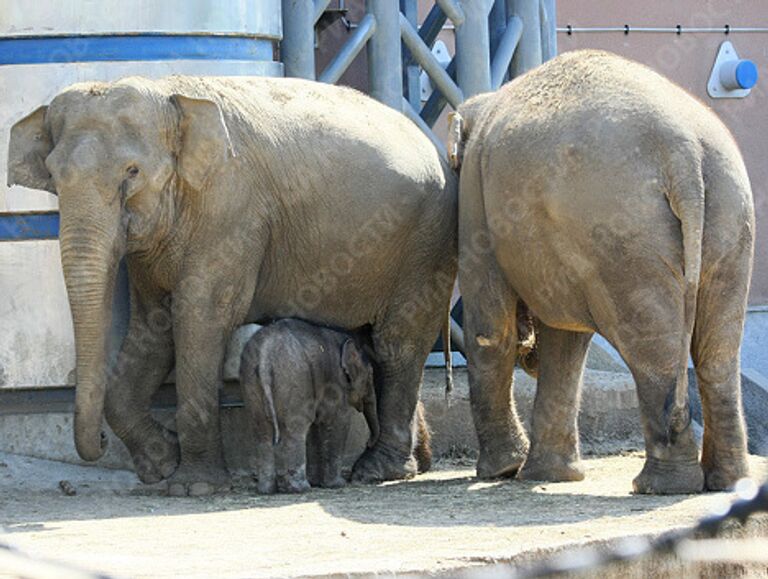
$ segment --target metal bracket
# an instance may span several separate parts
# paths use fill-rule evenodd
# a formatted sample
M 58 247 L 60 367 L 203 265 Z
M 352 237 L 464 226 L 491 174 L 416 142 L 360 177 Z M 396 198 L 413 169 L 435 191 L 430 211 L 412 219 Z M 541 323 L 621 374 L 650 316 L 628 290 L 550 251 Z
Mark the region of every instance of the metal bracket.
M 757 79 L 757 69 L 752 61 L 740 59 L 735 49 L 730 41 L 724 41 L 720 47 L 708 82 L 707 89 L 709 96 L 714 99 L 725 98 L 743 98 L 749 95 Z

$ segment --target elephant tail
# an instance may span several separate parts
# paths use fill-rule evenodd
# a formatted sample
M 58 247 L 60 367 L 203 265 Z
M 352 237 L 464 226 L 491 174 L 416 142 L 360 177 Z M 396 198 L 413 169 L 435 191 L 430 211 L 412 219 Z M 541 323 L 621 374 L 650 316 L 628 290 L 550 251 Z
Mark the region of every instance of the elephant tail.
M 260 377 L 260 382 L 265 401 L 265 410 L 267 410 L 268 417 L 271 422 L 273 431 L 272 442 L 274 447 L 280 442 L 280 431 L 274 401 L 273 389 L 274 379 L 274 372 L 273 368 L 269 367 L 268 371 L 264 372 Z
M 696 317 L 697 302 L 702 260 L 702 246 L 705 205 L 705 193 L 702 173 L 699 165 L 699 170 L 685 179 L 680 180 L 667 191 L 668 201 L 673 212 L 680 222 L 683 243 L 684 289 L 684 331 L 681 338 L 677 376 L 674 390 L 668 399 L 665 408 L 668 443 L 674 442 L 676 435 L 682 432 L 689 426 L 691 418 L 688 396 L 688 363 Z
M 446 399 L 449 399 L 454 387 L 452 368 L 451 339 L 451 324 L 450 305 L 444 320 L 442 331 L 442 336 L 445 371 L 445 395 Z

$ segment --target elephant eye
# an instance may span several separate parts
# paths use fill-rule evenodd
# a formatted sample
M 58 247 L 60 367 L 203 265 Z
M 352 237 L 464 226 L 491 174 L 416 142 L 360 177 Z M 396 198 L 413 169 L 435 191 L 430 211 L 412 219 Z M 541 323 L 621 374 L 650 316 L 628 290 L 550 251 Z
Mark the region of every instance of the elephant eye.
M 132 165 L 126 170 L 126 174 L 127 172 L 129 178 L 134 178 L 140 173 L 139 168 L 134 165 Z

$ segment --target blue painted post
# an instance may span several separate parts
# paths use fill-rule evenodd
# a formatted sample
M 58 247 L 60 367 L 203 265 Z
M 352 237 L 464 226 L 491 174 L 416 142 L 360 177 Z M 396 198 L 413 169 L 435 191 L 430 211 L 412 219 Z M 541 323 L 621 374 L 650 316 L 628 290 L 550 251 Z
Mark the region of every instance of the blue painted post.
M 369 13 L 373 14 L 376 20 L 376 32 L 368 43 L 369 90 L 372 97 L 399 111 L 402 111 L 403 85 L 400 32 L 400 14 L 398 0 L 366 0 L 366 8 Z
M 465 21 L 456 27 L 456 44 L 457 78 L 465 98 L 491 90 L 490 54 L 488 20 L 491 4 L 489 0 L 465 0 L 461 3 L 464 10 Z
M 284 72 L 286 77 L 296 77 L 315 80 L 314 24 L 315 8 L 314 3 L 306 0 L 282 0 L 282 10 L 283 38 L 280 45 L 281 59 L 284 65 Z
M 508 16 L 516 15 L 523 21 L 523 32 L 513 58 L 510 68 L 510 77 L 513 78 L 520 75 L 542 63 L 542 56 L 541 33 L 539 0 L 507 0 L 507 8 Z

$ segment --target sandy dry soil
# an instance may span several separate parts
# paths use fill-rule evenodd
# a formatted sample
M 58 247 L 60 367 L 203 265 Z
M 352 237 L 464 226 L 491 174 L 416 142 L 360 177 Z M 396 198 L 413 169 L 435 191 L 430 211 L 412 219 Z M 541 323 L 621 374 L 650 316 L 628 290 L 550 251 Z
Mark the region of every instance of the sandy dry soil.
M 587 480 L 579 483 L 537 484 L 514 481 L 480 482 L 473 479 L 471 465 L 451 462 L 413 480 L 376 486 L 357 486 L 335 491 L 315 490 L 303 496 L 255 496 L 244 486 L 228 495 L 203 499 L 175 499 L 159 496 L 159 490 L 140 486 L 132 473 L 60 464 L 0 454 L 0 542 L 10 544 L 31 555 L 62 561 L 119 576 L 146 577 L 249 577 L 368 573 L 437 572 L 510 558 L 525 552 L 622 536 L 657 533 L 668 528 L 685 526 L 732 498 L 726 494 L 665 497 L 631 496 L 631 479 L 641 469 L 642 459 L 638 454 L 586 460 Z M 768 459 L 752 459 L 752 474 L 761 481 L 768 476 Z M 65 496 L 58 484 L 67 479 L 77 490 L 77 496 Z

